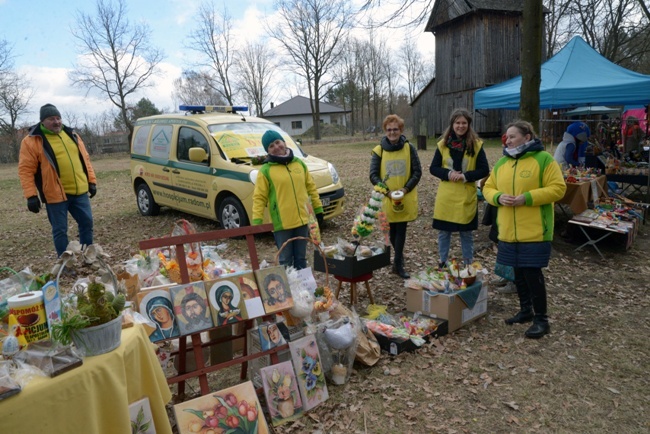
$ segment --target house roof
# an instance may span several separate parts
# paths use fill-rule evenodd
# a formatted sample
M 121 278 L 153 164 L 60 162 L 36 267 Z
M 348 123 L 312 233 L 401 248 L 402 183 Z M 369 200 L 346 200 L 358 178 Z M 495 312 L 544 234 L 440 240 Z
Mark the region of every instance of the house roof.
M 468 14 L 480 11 L 489 11 L 521 14 L 523 10 L 523 0 L 436 0 L 430 16 L 424 31 L 435 32 L 435 29 L 442 25 Z
M 262 117 L 266 118 L 295 115 L 311 115 L 310 99 L 301 96 L 297 96 L 288 100 L 265 112 Z M 319 106 L 321 114 L 336 113 L 347 113 L 351 110 L 346 110 L 340 107 L 330 104 L 324 102 L 320 102 Z

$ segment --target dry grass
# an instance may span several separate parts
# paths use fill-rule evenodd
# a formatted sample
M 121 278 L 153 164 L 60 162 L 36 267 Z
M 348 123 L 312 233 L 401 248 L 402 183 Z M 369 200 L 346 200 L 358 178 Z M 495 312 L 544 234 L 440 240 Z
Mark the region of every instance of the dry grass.
M 277 432 L 378 433 L 462 433 L 532 432 L 583 433 L 607 432 L 638 433 L 650 431 L 649 318 L 648 276 L 650 272 L 647 226 L 641 226 L 634 246 L 628 252 L 613 243 L 602 247 L 607 259 L 602 261 L 592 248 L 575 253 L 576 244 L 557 235 L 566 227 L 566 217 L 558 213 L 553 259 L 546 273 L 552 334 L 538 341 L 523 338 L 524 326 L 507 327 L 502 319 L 517 310 L 516 296 L 490 292 L 488 316 L 413 353 L 391 357 L 385 354 L 374 368 L 359 367 L 348 385 L 330 387 L 330 399 L 298 422 Z M 99 176 L 99 193 L 93 201 L 97 242 L 111 254 L 114 265 L 130 257 L 139 240 L 168 234 L 175 219 L 188 218 L 202 231 L 216 229 L 215 223 L 166 209 L 157 218 L 140 217 L 129 184 L 128 157 L 94 159 Z M 0 244 L 0 265 L 19 269 L 29 265 L 36 272 L 46 271 L 55 259 L 49 226 L 44 212 L 37 215 L 28 212 L 20 190 L 15 166 L 0 166 L 0 184 L 4 197 L 0 208 L 3 217 Z M 327 224 L 322 238 L 329 244 L 339 237 L 347 238 L 355 210 L 367 199 L 370 189 L 367 173 L 371 144 L 349 144 L 305 145 L 307 151 L 335 163 L 344 182 L 348 199 L 345 215 Z M 407 268 L 412 272 L 436 263 L 437 254 L 436 236 L 430 226 L 436 183 L 427 170 L 434 152 L 420 151 L 424 174 L 420 187 L 420 218 L 409 226 L 407 245 Z M 374 297 L 394 312 L 405 309 L 403 282 L 385 269 L 376 272 L 372 282 Z M 477 258 L 489 268 L 494 264 L 494 255 L 484 226 L 476 234 Z M 262 259 L 273 260 L 275 252 L 271 237 L 261 237 L 258 244 Z M 245 246 L 233 240 L 229 244 L 230 256 L 246 257 Z M 216 386 L 227 386 L 235 380 L 233 372 L 212 379 Z M 488 149 L 491 162 L 498 158 L 498 148 Z M 363 310 L 369 301 L 362 293 L 358 310 Z M 346 292 L 341 300 L 349 301 Z

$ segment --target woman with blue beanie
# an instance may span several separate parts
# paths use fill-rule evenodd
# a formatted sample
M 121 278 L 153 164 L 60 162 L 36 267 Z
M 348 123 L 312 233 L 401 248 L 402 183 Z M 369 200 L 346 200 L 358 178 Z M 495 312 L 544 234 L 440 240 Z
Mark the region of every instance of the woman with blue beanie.
M 321 201 L 317 192 L 315 183 L 304 162 L 293 155 L 292 150 L 286 146 L 285 140 L 277 130 L 267 130 L 262 137 L 262 144 L 267 154 L 267 159 L 260 169 L 255 185 L 253 197 L 253 225 L 263 224 L 264 212 L 267 205 L 274 228 L 274 237 L 278 250 L 288 239 L 296 237 L 309 237 L 309 218 L 308 207 L 311 206 L 320 222 L 323 210 Z M 281 265 L 302 269 L 307 267 L 306 256 L 307 240 L 294 240 L 280 252 L 279 261 Z
M 577 167 L 585 164 L 586 152 L 590 130 L 588 126 L 583 122 L 574 122 L 568 126 L 566 131 L 563 136 L 563 140 L 558 145 L 554 154 L 554 158 L 564 170 L 570 166 Z

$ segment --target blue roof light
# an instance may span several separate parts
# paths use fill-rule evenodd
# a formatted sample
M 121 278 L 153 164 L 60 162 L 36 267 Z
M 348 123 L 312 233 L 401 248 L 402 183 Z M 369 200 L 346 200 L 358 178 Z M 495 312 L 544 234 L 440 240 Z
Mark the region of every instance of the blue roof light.
M 202 105 L 180 105 L 179 108 L 180 111 L 188 111 L 194 113 L 201 113 L 199 112 L 208 113 L 212 112 L 225 113 L 235 113 L 243 111 L 248 111 L 248 106 L 231 106 L 209 105 L 210 106 Z

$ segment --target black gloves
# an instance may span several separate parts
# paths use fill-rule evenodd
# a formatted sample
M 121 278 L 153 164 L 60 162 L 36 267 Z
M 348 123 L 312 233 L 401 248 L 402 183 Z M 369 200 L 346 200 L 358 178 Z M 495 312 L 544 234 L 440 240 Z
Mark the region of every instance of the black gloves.
M 321 227 L 322 229 L 324 222 L 324 217 L 323 213 L 319 213 L 315 215 L 320 229 Z
M 38 197 L 39 196 L 33 196 L 27 199 L 27 204 L 29 211 L 34 212 L 32 213 L 37 213 L 39 212 L 41 207 L 41 203 Z
M 97 191 L 97 189 L 96 184 L 92 183 L 89 183 L 89 188 L 88 193 L 89 191 L 89 197 L 92 198 L 96 195 Z

